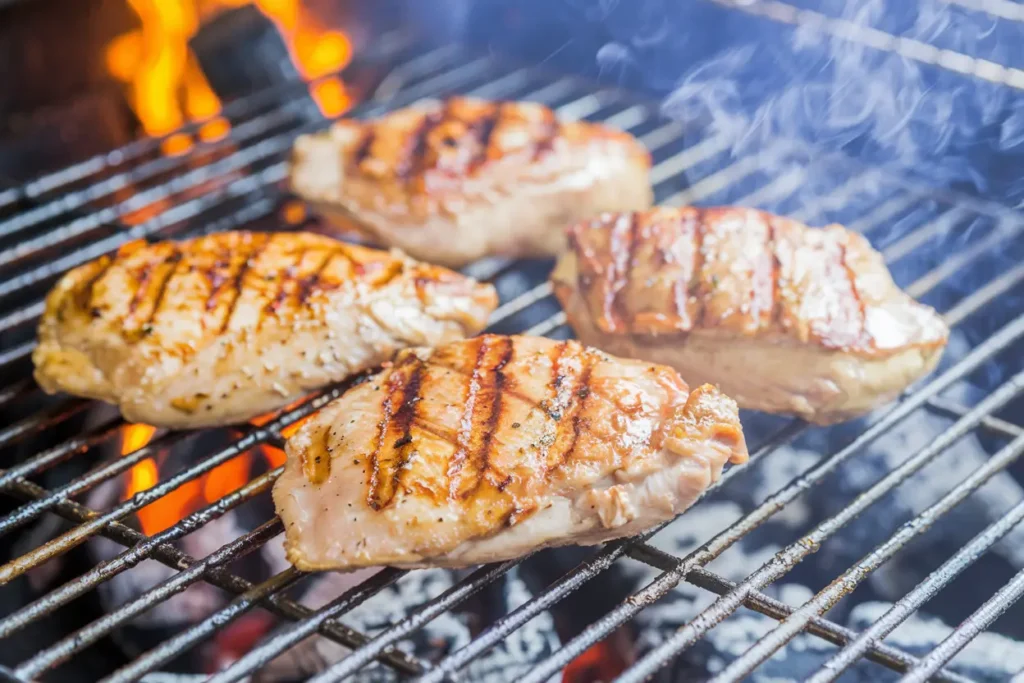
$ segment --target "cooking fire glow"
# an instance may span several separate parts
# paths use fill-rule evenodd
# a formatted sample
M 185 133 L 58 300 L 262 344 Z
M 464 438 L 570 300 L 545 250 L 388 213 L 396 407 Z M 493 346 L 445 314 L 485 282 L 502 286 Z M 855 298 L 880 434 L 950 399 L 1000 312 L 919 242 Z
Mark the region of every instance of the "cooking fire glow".
M 203 22 L 223 11 L 252 4 L 273 22 L 282 35 L 297 70 L 304 79 L 322 79 L 310 85 L 311 95 L 325 116 L 332 117 L 342 114 L 350 105 L 350 99 L 340 78 L 326 76 L 343 68 L 351 60 L 352 46 L 347 34 L 323 28 L 298 0 L 127 0 L 141 21 L 141 28 L 121 35 L 107 47 L 106 62 L 109 72 L 129 88 L 129 100 L 146 133 L 155 136 L 168 135 L 188 122 L 206 121 L 197 132 L 201 140 L 216 140 L 227 134 L 230 124 L 219 116 L 222 104 L 210 87 L 187 43 Z M 179 134 L 168 138 L 163 147 L 166 154 L 181 154 L 192 146 L 191 136 Z

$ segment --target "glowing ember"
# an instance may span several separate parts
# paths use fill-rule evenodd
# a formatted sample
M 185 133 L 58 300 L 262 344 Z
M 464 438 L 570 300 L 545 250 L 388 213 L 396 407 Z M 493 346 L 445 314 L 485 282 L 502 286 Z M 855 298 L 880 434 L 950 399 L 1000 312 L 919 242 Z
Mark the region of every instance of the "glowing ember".
M 297 0 L 127 0 L 141 21 L 141 28 L 119 36 L 108 45 L 105 56 L 108 72 L 129 88 L 129 100 L 146 133 L 155 136 L 168 135 L 189 121 L 207 121 L 198 131 L 198 138 L 209 141 L 224 137 L 231 127 L 226 120 L 217 116 L 221 110 L 221 103 L 210 87 L 187 43 L 199 29 L 202 20 L 225 10 L 252 3 L 276 25 L 287 46 L 292 60 L 303 79 L 318 79 L 342 69 L 352 58 L 352 44 L 344 33 L 324 29 Z M 311 86 L 311 95 L 325 116 L 338 116 L 352 104 L 342 81 L 336 77 L 327 77 Z M 162 149 L 168 155 L 182 154 L 192 147 L 193 140 L 190 134 L 174 134 L 164 142 Z

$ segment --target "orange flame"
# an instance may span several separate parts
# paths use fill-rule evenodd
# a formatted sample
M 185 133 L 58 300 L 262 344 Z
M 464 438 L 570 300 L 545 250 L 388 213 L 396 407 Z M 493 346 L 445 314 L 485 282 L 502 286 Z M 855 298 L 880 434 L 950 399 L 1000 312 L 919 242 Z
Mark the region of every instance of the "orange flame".
M 206 504 L 214 502 L 239 489 L 249 481 L 252 456 L 250 452 L 245 452 L 214 468 L 209 472 L 196 479 L 189 481 L 139 510 L 137 516 L 143 532 L 150 536 L 163 531 Z M 123 500 L 156 486 L 160 479 L 158 459 L 150 457 L 142 460 L 130 468 L 125 477 Z M 151 425 L 133 424 L 125 426 L 122 436 L 121 451 L 124 456 L 148 444 L 156 430 Z
M 130 102 L 146 133 L 155 136 L 168 135 L 189 121 L 208 121 L 198 131 L 201 140 L 215 140 L 227 135 L 229 123 L 216 115 L 221 111 L 221 103 L 209 85 L 188 45 L 189 39 L 199 30 L 201 19 L 227 9 L 252 3 L 275 24 L 287 45 L 292 61 L 304 79 L 317 79 L 342 69 L 352 58 L 352 44 L 344 33 L 323 29 L 299 0 L 172 0 L 127 0 L 141 21 L 141 28 L 116 37 L 106 48 L 105 61 L 109 73 L 128 87 Z M 311 95 L 323 113 L 330 117 L 338 116 L 351 105 L 351 99 L 340 78 L 330 77 L 311 85 Z M 193 137 L 183 133 L 170 136 L 163 144 L 164 154 L 181 154 L 192 147 Z
M 123 431 L 121 451 L 122 455 L 126 455 L 142 448 L 150 442 L 156 430 L 155 427 L 145 424 L 127 424 Z

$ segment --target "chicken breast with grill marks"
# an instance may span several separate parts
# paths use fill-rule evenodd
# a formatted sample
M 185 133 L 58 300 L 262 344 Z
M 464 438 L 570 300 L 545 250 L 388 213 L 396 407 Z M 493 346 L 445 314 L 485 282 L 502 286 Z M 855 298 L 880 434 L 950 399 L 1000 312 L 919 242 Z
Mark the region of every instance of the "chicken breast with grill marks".
M 595 543 L 638 533 L 687 509 L 720 474 L 725 462 L 743 463 L 747 454 L 735 403 L 709 384 L 692 390 L 675 371 L 662 366 L 615 358 L 572 341 L 488 335 L 439 347 L 401 351 L 387 369 L 342 395 L 300 428 L 287 443 L 287 464 L 272 493 L 286 530 L 287 557 L 301 570 L 350 569 L 374 565 L 458 567 L 513 558 L 546 546 Z
M 382 363 L 404 346 L 442 344 L 481 331 L 498 300 L 493 288 L 442 268 L 413 261 L 403 255 L 353 246 L 315 234 L 226 232 L 183 242 L 131 242 L 117 252 L 68 272 L 48 296 L 34 356 L 36 381 L 48 392 L 64 391 L 117 404 L 126 419 L 175 429 L 237 423 L 279 409 L 310 391 Z
M 552 274 L 553 288 L 580 340 L 608 351 L 670 365 L 695 382 L 714 382 L 746 408 L 793 414 L 821 424 L 852 418 L 896 397 L 911 383 L 934 369 L 948 338 L 948 329 L 934 310 L 913 300 L 896 286 L 881 257 L 863 237 L 835 224 L 820 230 L 749 208 L 659 208 L 634 214 L 609 214 L 570 227 L 569 247 Z
M 534 257 L 554 256 L 564 248 L 564 225 L 606 211 L 640 210 L 652 205 L 648 152 L 630 135 L 588 122 L 559 121 L 552 110 L 540 104 L 521 102 L 491 102 L 457 96 L 448 100 L 404 108 L 372 121 L 341 120 L 326 132 L 300 137 L 294 145 L 291 188 L 343 231 L 355 231 L 374 243 L 398 247 L 417 258 L 455 268 L 491 255 Z

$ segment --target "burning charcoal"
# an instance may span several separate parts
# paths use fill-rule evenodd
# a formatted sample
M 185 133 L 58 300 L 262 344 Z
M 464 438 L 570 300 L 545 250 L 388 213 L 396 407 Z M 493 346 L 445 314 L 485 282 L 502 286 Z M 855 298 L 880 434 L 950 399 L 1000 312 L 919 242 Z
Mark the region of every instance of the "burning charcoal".
M 342 617 L 343 622 L 360 631 L 371 635 L 402 619 L 423 604 L 448 589 L 457 579 L 456 572 L 439 569 L 410 571 L 395 583 Z M 495 647 L 471 662 L 464 670 L 466 680 L 485 682 L 511 680 L 554 652 L 558 645 L 549 614 L 542 613 L 504 639 Z M 435 661 L 468 644 L 471 638 L 469 622 L 476 619 L 486 627 L 491 624 L 475 614 L 471 616 L 451 611 L 441 615 L 397 646 L 428 661 Z M 300 601 L 314 608 L 332 600 L 377 570 L 371 569 L 349 574 L 327 573 L 316 575 Z M 302 652 L 277 662 L 273 672 L 284 673 L 291 666 L 314 666 L 318 670 L 344 657 L 345 650 L 318 635 L 304 642 Z M 503 585 L 503 590 L 492 598 L 495 603 L 487 608 L 494 615 L 504 615 L 532 598 L 532 594 L 513 568 Z M 394 680 L 395 673 L 376 664 L 365 668 L 352 679 L 364 683 Z
M 299 75 L 294 67 L 283 39 L 271 21 L 255 5 L 247 4 L 241 7 L 226 10 L 202 27 L 189 42 L 212 88 L 222 100 L 240 97 L 267 88 L 298 79 Z

